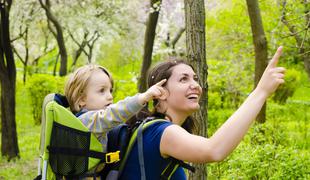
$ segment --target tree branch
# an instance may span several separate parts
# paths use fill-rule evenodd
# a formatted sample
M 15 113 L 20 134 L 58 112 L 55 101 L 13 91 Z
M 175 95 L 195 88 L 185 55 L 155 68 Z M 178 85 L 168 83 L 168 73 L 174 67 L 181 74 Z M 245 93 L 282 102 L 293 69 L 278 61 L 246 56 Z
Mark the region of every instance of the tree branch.
M 287 4 L 286 0 L 283 0 L 282 5 L 282 13 L 281 20 L 287 27 L 291 33 L 292 37 L 293 35 L 294 37 L 295 38 L 298 45 L 300 46 L 302 41 L 301 37 L 299 36 L 298 35 L 299 31 L 298 33 L 297 30 L 294 28 L 296 27 L 292 25 L 287 21 L 286 16 L 286 4 Z
M 12 45 L 13 52 L 17 55 L 18 59 L 20 59 L 20 60 L 25 66 L 25 61 L 23 61 L 23 59 L 14 46 Z

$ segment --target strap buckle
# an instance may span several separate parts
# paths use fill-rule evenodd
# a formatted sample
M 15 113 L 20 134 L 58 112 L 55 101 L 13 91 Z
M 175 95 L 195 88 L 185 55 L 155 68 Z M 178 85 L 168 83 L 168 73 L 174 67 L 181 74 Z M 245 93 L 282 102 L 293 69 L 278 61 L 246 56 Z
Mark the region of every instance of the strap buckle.
M 121 151 L 115 151 L 117 152 L 113 152 L 107 153 L 105 157 L 106 163 L 108 163 L 108 164 L 120 161 L 120 154 L 119 156 L 120 152 Z

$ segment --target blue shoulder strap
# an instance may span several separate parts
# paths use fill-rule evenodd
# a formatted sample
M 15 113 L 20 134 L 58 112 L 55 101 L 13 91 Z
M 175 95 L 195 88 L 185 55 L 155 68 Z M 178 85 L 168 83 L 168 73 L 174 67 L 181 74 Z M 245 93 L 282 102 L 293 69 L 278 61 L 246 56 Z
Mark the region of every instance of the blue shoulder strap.
M 143 130 L 143 126 L 145 123 L 145 121 L 143 121 L 140 125 L 137 130 L 138 132 L 137 136 L 138 148 L 138 153 L 140 168 L 141 176 L 141 180 L 146 180 L 145 169 L 144 161 L 143 146 L 143 136 L 142 132 Z

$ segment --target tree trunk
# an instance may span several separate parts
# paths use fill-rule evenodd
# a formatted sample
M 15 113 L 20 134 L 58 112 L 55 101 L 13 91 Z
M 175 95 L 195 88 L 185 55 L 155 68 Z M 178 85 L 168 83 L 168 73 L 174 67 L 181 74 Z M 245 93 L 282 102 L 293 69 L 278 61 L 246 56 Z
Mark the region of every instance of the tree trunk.
M 304 54 L 303 60 L 304 58 L 304 64 L 308 77 L 309 81 L 310 79 L 310 52 L 305 53 L 307 54 Z M 310 51 L 310 48 L 309 49 Z
M 61 60 L 59 74 L 61 76 L 65 76 L 67 73 L 67 53 L 64 40 L 63 34 L 63 30 L 59 22 L 52 12 L 50 7 L 50 3 L 49 0 L 45 0 L 45 4 L 41 1 L 43 0 L 39 0 L 42 8 L 44 9 L 47 17 L 49 26 L 48 26 L 50 30 L 54 36 L 56 38 L 59 49 L 60 58 Z M 49 21 L 53 23 L 54 27 L 54 28 L 49 24 Z M 56 30 L 54 30 L 55 27 Z
M 139 92 L 144 92 L 146 89 L 147 81 L 146 76 L 147 78 L 147 72 L 151 65 L 152 60 L 152 56 L 154 41 L 156 33 L 156 29 L 159 13 L 159 9 L 151 12 L 149 14 L 147 22 L 145 34 L 144 49 L 143 60 L 141 69 L 139 82 L 138 84 L 138 88 Z M 150 4 L 153 9 L 157 4 L 159 8 L 160 3 L 161 5 L 161 0 L 151 0 Z
M 304 44 L 301 44 L 300 47 L 304 49 L 302 54 L 304 62 L 304 66 L 308 76 L 308 77 L 310 81 L 310 40 L 309 35 L 307 37 L 305 34 L 303 41 Z M 305 24 L 307 31 L 309 33 L 310 31 L 310 4 L 309 0 L 305 0 L 302 2 L 304 6 Z
M 1 23 L 0 30 L 0 68 L 1 90 L 1 121 L 2 133 L 1 142 L 1 150 L 2 156 L 7 156 L 9 160 L 15 157 L 19 157 L 19 151 L 17 137 L 15 117 L 15 98 L 16 68 L 12 48 L 10 43 L 9 20 L 9 13 L 12 2 L 12 0 L 1 0 L 0 3 Z
M 268 63 L 267 44 L 267 42 L 263 27 L 262 21 L 260 13 L 259 5 L 257 0 L 246 0 L 248 9 L 249 16 L 251 24 L 252 34 L 255 52 L 255 76 L 254 81 L 255 87 L 256 87 Z M 262 108 L 256 119 L 259 123 L 264 123 L 266 120 L 266 103 L 265 103 Z
M 187 59 L 190 63 L 195 69 L 199 78 L 199 82 L 202 87 L 203 91 L 200 104 L 200 109 L 194 116 L 199 123 L 198 130 L 198 134 L 204 137 L 207 137 L 208 105 L 208 85 L 207 81 L 208 69 L 206 61 L 205 40 L 205 11 L 204 0 L 184 0 L 185 8 L 186 44 Z M 189 179 L 196 179 L 203 180 L 207 178 L 207 173 L 206 168 L 204 164 L 194 166 L 196 167 L 196 173 L 190 173 Z

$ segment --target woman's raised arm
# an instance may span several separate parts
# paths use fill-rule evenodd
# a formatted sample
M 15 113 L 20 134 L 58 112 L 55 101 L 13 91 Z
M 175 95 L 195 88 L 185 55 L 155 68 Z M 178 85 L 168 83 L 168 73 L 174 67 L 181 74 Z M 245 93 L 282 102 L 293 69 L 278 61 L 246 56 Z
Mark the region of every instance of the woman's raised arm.
M 236 147 L 240 142 L 246 133 L 262 107 L 267 98 L 275 91 L 280 84 L 284 83 L 284 76 L 285 68 L 281 67 L 276 67 L 282 52 L 282 47 L 279 47 L 277 51 L 265 70 L 260 81 L 255 89 L 248 97 L 235 113 L 217 130 L 213 136 L 208 139 L 203 137 L 192 135 L 188 133 L 183 129 L 177 125 L 173 125 L 166 128 L 161 138 L 160 149 L 163 156 L 171 156 L 184 161 L 201 163 L 204 162 L 220 161 L 227 157 Z

